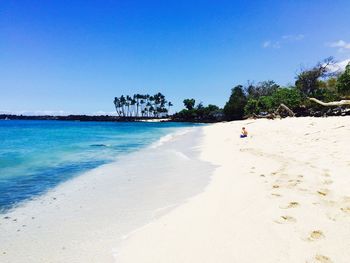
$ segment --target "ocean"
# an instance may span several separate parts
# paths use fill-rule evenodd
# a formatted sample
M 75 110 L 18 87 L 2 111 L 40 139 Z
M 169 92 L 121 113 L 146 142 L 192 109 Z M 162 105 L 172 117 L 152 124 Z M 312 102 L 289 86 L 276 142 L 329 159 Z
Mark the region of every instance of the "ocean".
M 175 132 L 181 128 L 189 127 L 197 125 L 186 123 L 132 122 L 87 122 L 65 121 L 0 121 L 0 213 L 3 213 L 27 200 L 33 199 L 62 183 L 104 164 L 116 161 L 123 155 L 142 149 L 158 141 L 162 136 Z

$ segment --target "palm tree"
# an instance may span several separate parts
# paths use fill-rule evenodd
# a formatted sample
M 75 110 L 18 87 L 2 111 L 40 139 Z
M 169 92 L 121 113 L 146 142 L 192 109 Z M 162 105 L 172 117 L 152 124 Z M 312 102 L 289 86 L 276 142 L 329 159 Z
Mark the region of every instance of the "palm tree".
M 167 104 L 168 108 L 168 114 L 170 111 L 170 107 L 174 106 L 173 105 L 172 102 L 169 101 Z
M 135 100 L 136 98 L 136 117 L 138 117 L 140 103 L 139 100 L 141 95 L 139 94 L 135 94 L 134 97 Z
M 133 99 L 131 99 L 131 103 L 130 103 L 132 107 L 131 110 L 132 108 L 132 116 L 134 116 L 134 112 L 136 117 L 137 113 L 135 113 L 135 107 L 136 101 L 133 97 Z
M 125 109 L 124 108 L 126 101 L 125 97 L 122 95 L 119 100 L 120 101 L 120 105 L 122 110 L 122 114 L 125 118 Z
M 140 101 L 141 111 L 141 116 L 145 115 L 144 114 L 144 106 L 142 106 L 146 103 L 145 102 L 143 98 L 143 95 Z
M 147 117 L 149 117 L 150 107 L 153 105 L 148 101 L 146 104 L 145 109 L 146 114 L 147 112 Z
M 115 97 L 114 99 L 114 103 L 116 111 L 119 117 L 120 115 L 120 102 L 118 97 Z
M 152 115 L 153 114 L 154 116 L 154 107 L 151 105 L 149 109 L 149 111 L 151 114 Z
M 130 117 L 130 110 L 131 98 L 128 94 L 126 97 L 127 114 L 127 116 Z

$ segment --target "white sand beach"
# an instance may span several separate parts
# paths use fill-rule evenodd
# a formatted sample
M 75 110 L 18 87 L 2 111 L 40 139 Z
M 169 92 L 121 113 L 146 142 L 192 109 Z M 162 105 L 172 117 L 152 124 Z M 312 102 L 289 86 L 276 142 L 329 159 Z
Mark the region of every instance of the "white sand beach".
M 250 120 L 210 125 L 204 128 L 205 136 L 202 146 L 201 158 L 218 166 L 204 192 L 192 198 L 188 202 L 135 232 L 125 240 L 119 252 L 117 262 L 126 263 L 178 263 L 233 262 L 246 263 L 306 262 L 331 263 L 346 263 L 350 262 L 350 121 L 350 117 L 333 117 L 331 118 L 292 118 L 280 120 Z M 250 131 L 248 139 L 239 139 L 238 134 L 243 125 Z

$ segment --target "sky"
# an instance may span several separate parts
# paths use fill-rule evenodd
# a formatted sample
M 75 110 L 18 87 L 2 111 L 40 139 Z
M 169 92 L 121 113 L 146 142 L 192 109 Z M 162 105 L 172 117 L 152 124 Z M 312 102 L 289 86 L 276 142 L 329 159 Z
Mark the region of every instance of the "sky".
M 281 85 L 293 84 L 297 73 L 303 68 L 311 67 L 324 58 L 332 55 L 343 66 L 350 58 L 350 0 L 315 0 L 207 1 L 119 1 L 105 0 L 95 1 L 83 0 L 79 1 L 53 0 L 42 1 L 0 0 L 0 112 L 31 114 L 105 114 L 114 112 L 113 98 L 125 94 L 143 93 L 152 94 L 160 91 L 175 105 L 173 111 L 181 110 L 183 98 L 194 98 L 205 105 L 214 104 L 222 107 L 228 99 L 232 88 L 236 85 L 254 81 L 274 80 Z

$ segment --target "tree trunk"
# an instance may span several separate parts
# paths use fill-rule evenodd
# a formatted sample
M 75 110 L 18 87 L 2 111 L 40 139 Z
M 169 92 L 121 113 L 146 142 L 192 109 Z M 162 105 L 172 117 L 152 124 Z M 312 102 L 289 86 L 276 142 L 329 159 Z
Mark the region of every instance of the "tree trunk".
M 344 100 L 329 102 L 323 102 L 315 98 L 309 98 L 309 100 L 313 101 L 323 106 L 329 107 L 334 106 L 339 106 L 350 105 L 350 100 Z
M 276 108 L 275 114 L 279 114 L 277 113 L 281 111 L 281 109 L 283 109 L 288 113 L 290 117 L 295 117 L 295 113 L 284 104 L 282 102 L 277 109 Z
M 254 113 L 253 112 L 253 117 L 254 119 L 258 118 L 259 119 L 263 118 L 270 119 L 274 119 L 276 117 L 274 113 L 272 113 L 265 115 L 258 115 Z

